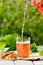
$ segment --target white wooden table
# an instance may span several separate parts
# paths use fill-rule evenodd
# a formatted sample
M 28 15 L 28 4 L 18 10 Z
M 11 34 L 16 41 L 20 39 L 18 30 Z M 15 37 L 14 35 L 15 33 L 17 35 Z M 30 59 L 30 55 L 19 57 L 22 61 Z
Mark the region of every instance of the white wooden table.
M 21 60 L 9 61 L 0 60 L 0 65 L 43 65 L 43 60 L 39 61 L 29 61 Z
M 29 61 L 24 60 L 20 60 L 10 61 L 4 60 L 0 60 L 0 65 L 43 65 L 43 60 L 39 61 L 41 60 L 37 61 L 31 61 L 27 60 Z M 37 56 L 39 54 L 32 54 L 32 56 Z M 9 48 L 7 48 L 3 51 L 5 51 Z

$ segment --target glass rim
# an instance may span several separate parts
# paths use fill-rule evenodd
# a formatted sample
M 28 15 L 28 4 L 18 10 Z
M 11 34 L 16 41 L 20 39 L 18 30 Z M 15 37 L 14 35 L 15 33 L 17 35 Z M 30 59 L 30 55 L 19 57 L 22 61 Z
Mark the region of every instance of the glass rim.
M 18 41 L 17 40 L 16 44 L 30 44 L 30 41 L 20 41 L 22 42 Z

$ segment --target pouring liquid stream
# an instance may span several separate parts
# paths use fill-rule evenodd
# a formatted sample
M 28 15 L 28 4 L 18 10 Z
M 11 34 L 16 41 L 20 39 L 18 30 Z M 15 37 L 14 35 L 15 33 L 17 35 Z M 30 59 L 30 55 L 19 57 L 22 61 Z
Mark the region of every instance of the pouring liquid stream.
M 22 36 L 22 42 L 23 40 L 23 35 L 24 31 L 25 19 L 27 9 L 27 5 L 28 5 L 26 2 L 24 9 L 24 14 L 23 18 L 22 29 L 21 38 Z

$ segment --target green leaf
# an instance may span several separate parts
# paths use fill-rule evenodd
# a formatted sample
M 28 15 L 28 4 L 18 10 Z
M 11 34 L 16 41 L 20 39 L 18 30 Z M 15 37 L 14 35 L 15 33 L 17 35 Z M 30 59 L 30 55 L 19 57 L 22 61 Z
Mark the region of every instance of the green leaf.
M 9 40 L 10 42 L 10 46 L 8 50 L 9 51 L 15 51 L 16 49 L 16 38 L 14 37 Z
M 37 52 L 38 50 L 37 45 L 34 43 L 32 43 L 31 46 L 31 51 L 33 52 Z
M 39 50 L 39 55 L 42 56 L 43 56 L 43 50 L 41 50 L 40 52 Z
M 5 42 L 0 42 L 0 50 L 3 50 L 5 48 L 6 44 Z

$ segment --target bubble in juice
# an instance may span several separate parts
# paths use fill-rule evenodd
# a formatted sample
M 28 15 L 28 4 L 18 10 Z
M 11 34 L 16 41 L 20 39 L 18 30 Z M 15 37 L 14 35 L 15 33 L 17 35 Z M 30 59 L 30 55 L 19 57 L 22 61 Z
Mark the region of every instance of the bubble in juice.
M 30 43 L 26 42 L 17 42 L 16 46 L 17 48 L 17 55 L 20 57 L 28 57 L 30 53 Z

